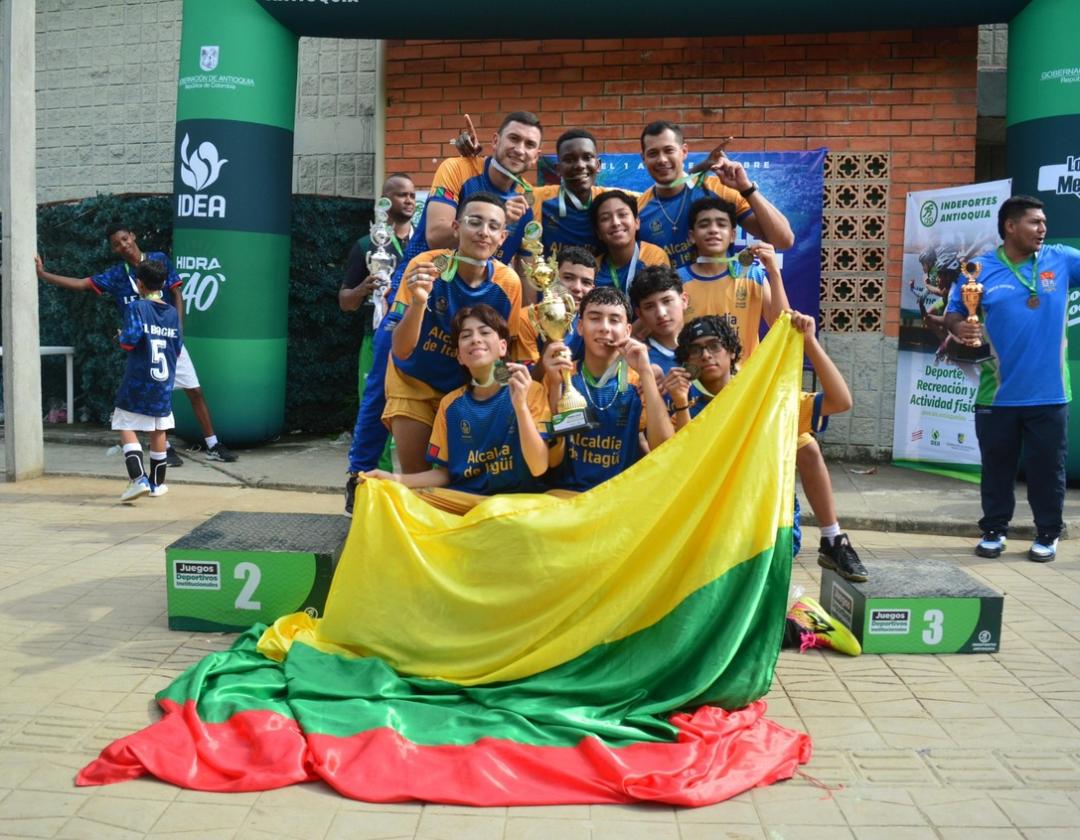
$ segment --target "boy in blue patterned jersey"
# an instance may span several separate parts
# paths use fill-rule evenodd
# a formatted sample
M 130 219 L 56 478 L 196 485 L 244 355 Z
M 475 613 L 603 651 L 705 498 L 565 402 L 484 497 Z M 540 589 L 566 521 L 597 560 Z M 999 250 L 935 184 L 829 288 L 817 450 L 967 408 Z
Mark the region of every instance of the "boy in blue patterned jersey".
M 639 241 L 639 223 L 636 198 L 619 190 L 607 190 L 594 200 L 590 209 L 590 214 L 597 236 L 605 252 L 599 262 L 596 282 L 598 286 L 611 286 L 627 294 L 638 272 L 647 265 L 670 265 L 667 255 L 662 248 L 644 241 Z
M 706 172 L 688 175 L 683 168 L 688 149 L 679 126 L 666 121 L 656 121 L 646 126 L 641 135 L 641 152 L 643 161 L 655 183 L 640 196 L 638 203 L 642 240 L 658 245 L 666 251 L 672 266 L 678 268 L 692 261 L 693 257 L 689 235 L 688 210 L 694 200 L 708 195 L 717 196 L 737 206 L 737 220 L 753 237 L 769 242 L 781 250 L 794 245 L 794 236 L 787 220 L 763 195 L 740 164 L 721 155 Z
M 654 449 L 675 434 L 651 366 L 646 346 L 630 336 L 632 311 L 626 295 L 611 287 L 597 287 L 587 294 L 582 302 L 578 329 L 584 340 L 584 357 L 579 366 L 560 356 L 565 347 L 562 342 L 552 342 L 545 350 L 546 377 L 553 382 L 565 368 L 573 371 L 572 380 L 576 389 L 583 394 L 597 424 L 596 428 L 571 434 L 566 442 L 561 470 L 555 482 L 558 488 L 577 491 L 587 490 L 629 468 L 644 454 L 640 433 L 644 431 L 648 450 Z
M 455 219 L 459 209 L 468 197 L 481 192 L 497 195 L 505 201 L 507 234 L 494 255 L 497 260 L 509 264 L 521 250 L 523 229 L 533 219 L 529 203 L 532 187 L 522 176 L 534 167 L 540 153 L 542 127 L 536 115 L 524 110 L 507 114 L 494 136 L 491 155 L 487 157 L 455 157 L 444 160 L 435 172 L 421 218 L 394 273 L 387 300 L 394 300 L 406 267 L 414 257 L 431 250 L 454 247 L 457 243 Z M 350 516 L 358 473 L 376 468 L 387 438 L 387 429 L 381 420 L 386 408 L 385 382 L 393 325 L 385 320 L 374 334 L 372 367 L 368 375 L 354 430 L 354 443 L 349 452 L 348 478 L 345 489 L 345 514 Z
M 182 282 L 172 267 L 168 257 L 162 252 L 143 253 L 138 246 L 135 233 L 125 224 L 114 222 L 105 227 L 105 236 L 111 251 L 121 258 L 121 262 L 92 277 L 76 278 L 59 275 L 46 271 L 39 255 L 35 257 L 38 278 L 49 284 L 75 291 L 92 291 L 99 295 L 109 295 L 115 303 L 122 323 L 129 304 L 139 297 L 136 284 L 136 269 L 143 261 L 152 260 L 162 263 L 168 272 L 163 295 L 174 306 L 182 325 L 183 309 Z M 216 437 L 208 407 L 188 352 L 185 347 L 177 361 L 175 386 L 183 390 L 188 398 L 204 436 L 207 460 L 234 462 L 238 458 Z M 168 452 L 168 464 L 174 467 L 182 466 L 183 462 L 170 445 Z
M 689 321 L 679 335 L 676 357 L 680 365 L 671 370 L 664 382 L 673 404 L 676 430 L 685 427 L 730 381 L 737 369 L 741 348 L 738 331 L 728 319 L 718 316 L 703 316 Z M 815 336 L 813 318 L 796 312 L 791 312 L 792 326 L 803 333 L 805 353 L 820 381 L 822 390 L 816 393 L 803 392 L 800 407 L 797 448 L 804 449 L 813 442 L 812 433 L 825 431 L 828 416 L 849 410 L 852 402 L 846 382 Z M 831 526 L 823 526 L 818 561 L 822 567 L 836 570 L 845 579 L 858 582 L 867 580 L 866 570 L 845 533 L 841 533 L 834 514 Z M 815 497 L 808 494 L 820 522 L 826 521 Z M 796 547 L 801 537 L 798 527 L 799 506 L 796 499 Z
M 667 266 L 649 266 L 640 271 L 635 282 L 631 287 L 630 297 L 635 313 L 648 331 L 647 341 L 650 361 L 665 377 L 677 363 L 675 358 L 678 336 L 684 325 L 688 299 L 678 272 Z M 661 393 L 666 393 L 661 380 Z
M 560 177 L 559 185 L 538 186 L 533 192 L 533 214 L 542 224 L 544 253 L 549 254 L 568 246 L 581 246 L 596 254 L 603 248 L 596 234 L 590 214 L 591 202 L 605 190 L 594 183 L 601 163 L 595 138 L 589 131 L 582 129 L 569 129 L 556 140 L 556 169 Z
M 449 486 L 457 490 L 484 495 L 543 490 L 538 480 L 561 455 L 561 441 L 550 449 L 546 441 L 551 412 L 545 387 L 532 379 L 523 364 L 506 364 L 507 380 L 500 383 L 495 366 L 506 356 L 510 335 L 506 321 L 492 307 L 482 304 L 459 310 L 452 322 L 451 344 L 456 348 L 458 362 L 468 370 L 471 382 L 449 393 L 442 399 L 432 429 L 427 458 L 433 468 L 418 473 L 393 474 L 382 471 L 369 472 L 365 476 L 396 480 L 413 489 Z M 558 380 L 548 385 L 558 399 Z
M 392 328 L 392 352 L 386 374 L 386 407 L 382 416 L 393 432 L 401 465 L 405 472 L 419 472 L 425 468 L 425 453 L 441 398 L 464 382 L 456 351 L 450 342 L 452 321 L 457 312 L 468 305 L 488 304 L 507 321 L 511 335 L 516 334 L 521 302 L 521 282 L 513 270 L 491 258 L 506 237 L 504 203 L 499 196 L 478 192 L 461 204 L 455 226 L 460 245 L 455 252 L 443 249 L 422 253 L 410 261 L 404 272 L 404 281 L 384 322 Z M 442 269 L 437 262 L 446 262 Z
M 168 278 L 168 270 L 162 262 L 148 260 L 140 263 L 136 270 L 136 286 L 140 297 L 127 305 L 119 343 L 128 354 L 126 369 L 115 399 L 111 427 L 119 432 L 130 482 L 120 497 L 123 502 L 131 501 L 143 495 L 161 496 L 168 491 L 165 485 L 167 430 L 174 427 L 171 402 L 177 359 L 182 349 L 181 327 L 176 309 L 163 301 L 162 289 Z M 148 478 L 144 470 L 140 446 L 136 431 L 149 431 L 151 472 Z

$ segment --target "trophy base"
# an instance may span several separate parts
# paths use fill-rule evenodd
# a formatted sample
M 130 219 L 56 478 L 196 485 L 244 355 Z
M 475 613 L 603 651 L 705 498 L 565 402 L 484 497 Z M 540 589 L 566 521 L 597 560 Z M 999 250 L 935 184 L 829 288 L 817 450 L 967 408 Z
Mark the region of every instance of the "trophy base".
M 555 436 L 561 436 L 592 429 L 597 428 L 599 424 L 595 420 L 594 416 L 588 407 L 576 408 L 554 414 L 551 421 L 551 433 Z
M 993 355 L 988 344 L 984 344 L 979 347 L 973 347 L 966 345 L 956 345 L 954 341 L 949 347 L 946 357 L 949 361 L 958 364 L 980 364 L 992 359 Z

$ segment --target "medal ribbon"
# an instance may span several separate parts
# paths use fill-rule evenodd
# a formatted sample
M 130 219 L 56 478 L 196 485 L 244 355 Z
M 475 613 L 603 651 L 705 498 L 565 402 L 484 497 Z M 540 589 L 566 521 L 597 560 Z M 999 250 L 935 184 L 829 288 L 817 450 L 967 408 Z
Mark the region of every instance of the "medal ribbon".
M 462 255 L 453 251 L 449 264 L 439 277 L 443 280 L 451 281 L 456 274 L 459 263 L 462 263 L 477 266 L 487 266 L 487 261 L 473 258 Z
M 409 230 L 405 236 L 400 238 L 395 233 L 392 237 L 391 242 L 399 257 L 403 257 L 403 249 L 401 243 L 402 241 L 407 242 L 410 240 L 413 234 L 413 229 L 411 223 L 409 229 Z
M 558 195 L 559 217 L 564 219 L 566 215 L 566 198 L 569 198 L 570 202 L 578 211 L 587 211 L 591 206 L 593 198 L 591 192 L 588 200 L 583 204 L 578 197 L 565 187 L 565 183 L 561 181 Z
M 710 170 L 706 170 L 702 172 L 693 174 L 683 172 L 683 174 L 671 182 L 664 184 L 658 184 L 661 188 L 670 189 L 681 186 L 697 178 L 697 182 L 691 185 L 691 189 L 697 188 L 703 184 Z
M 493 157 L 490 160 L 490 166 L 502 174 L 523 190 L 525 196 L 531 204 L 532 199 L 533 187 L 521 177 L 511 172 Z
M 1020 271 L 1020 266 L 1012 263 L 1006 255 L 1003 246 L 999 246 L 997 250 L 997 256 L 1011 271 L 1022 286 L 1027 289 L 1031 298 L 1038 298 L 1038 293 L 1036 285 L 1036 279 L 1038 276 L 1038 252 L 1033 253 L 1031 258 L 1032 264 L 1031 281 L 1026 280 Z
M 636 272 L 640 253 L 639 243 L 635 242 L 633 255 L 628 267 L 626 285 L 625 289 L 621 289 L 617 270 L 609 256 L 607 261 L 609 274 L 612 280 L 613 286 L 620 291 L 627 292 L 634 279 Z
M 589 371 L 583 362 L 581 368 L 582 376 L 586 384 L 597 389 L 604 387 L 617 374 L 618 382 L 618 393 L 625 392 L 627 385 L 627 364 L 625 358 L 619 358 L 613 363 L 598 380 Z
M 695 264 L 708 264 L 725 266 L 729 274 L 734 278 L 738 278 L 742 269 L 737 257 L 730 257 L 700 256 L 695 259 Z

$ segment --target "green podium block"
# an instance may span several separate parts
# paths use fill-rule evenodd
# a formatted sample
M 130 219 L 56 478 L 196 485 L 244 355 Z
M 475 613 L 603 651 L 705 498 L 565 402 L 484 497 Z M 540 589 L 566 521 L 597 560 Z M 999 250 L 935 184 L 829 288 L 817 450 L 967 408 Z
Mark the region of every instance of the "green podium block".
M 825 570 L 822 578 L 819 601 L 830 614 L 849 628 L 859 640 L 865 653 L 993 653 L 1000 648 L 1003 596 L 949 563 L 915 560 L 902 560 L 868 566 L 869 582 L 850 583 L 831 570 Z
M 281 616 L 302 610 L 317 618 L 324 608 L 333 573 L 349 530 L 350 520 L 334 515 L 275 513 L 251 513 L 227 511 L 217 514 L 166 548 L 168 623 L 169 629 L 205 632 L 240 632 L 259 622 L 270 624 Z

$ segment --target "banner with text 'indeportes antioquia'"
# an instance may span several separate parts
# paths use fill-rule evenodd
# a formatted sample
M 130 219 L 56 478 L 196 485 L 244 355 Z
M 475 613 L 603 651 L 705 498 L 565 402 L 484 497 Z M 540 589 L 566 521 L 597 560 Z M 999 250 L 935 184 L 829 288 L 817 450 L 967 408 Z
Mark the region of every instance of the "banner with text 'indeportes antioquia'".
M 997 215 L 999 204 L 1010 195 L 1010 181 L 1005 180 L 945 189 L 907 193 L 902 279 L 901 313 L 894 423 L 893 457 L 896 464 L 977 481 L 981 461 L 975 432 L 973 406 L 979 378 L 975 365 L 951 361 L 952 343 L 944 326 L 944 309 L 952 285 L 965 282 L 960 269 L 962 263 L 997 246 Z

